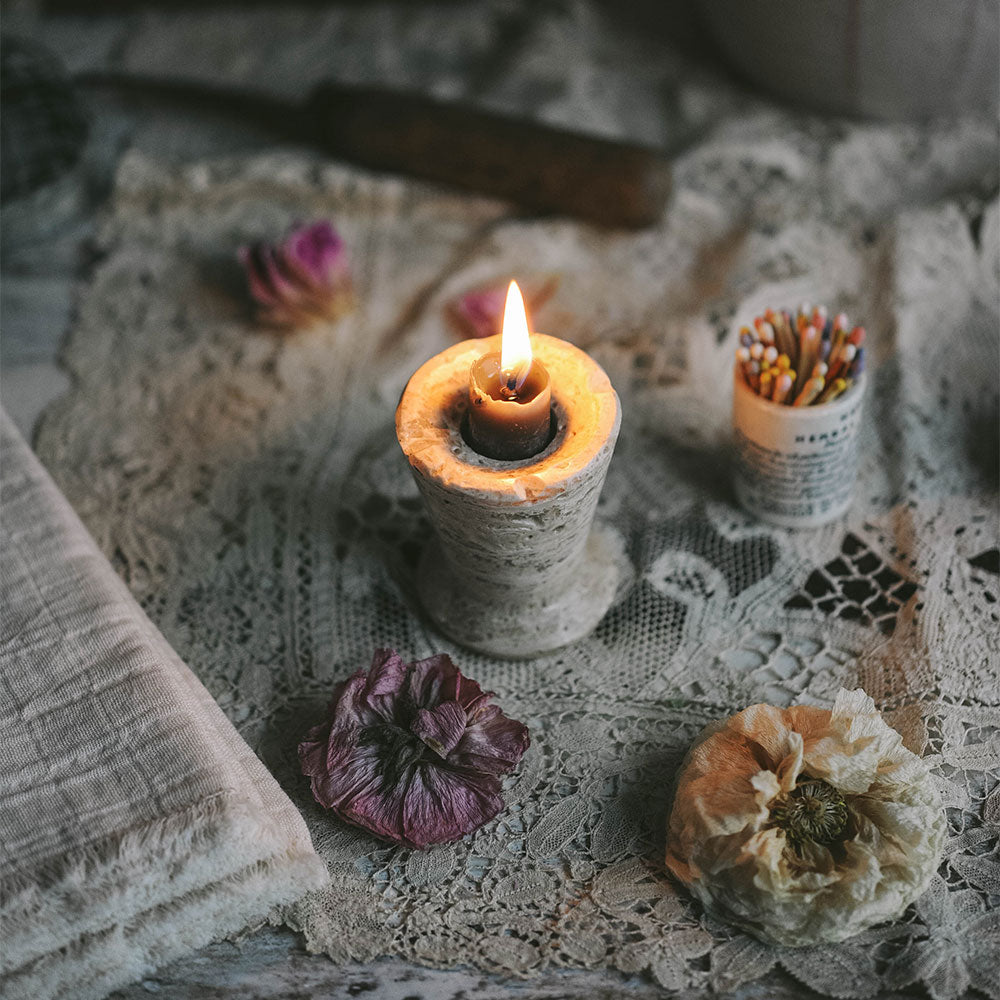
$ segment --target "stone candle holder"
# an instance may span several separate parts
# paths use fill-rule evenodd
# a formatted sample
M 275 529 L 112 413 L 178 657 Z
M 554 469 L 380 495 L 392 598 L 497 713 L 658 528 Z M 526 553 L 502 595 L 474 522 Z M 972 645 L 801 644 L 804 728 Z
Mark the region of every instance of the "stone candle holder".
M 506 658 L 524 658 L 550 651 L 588 634 L 613 602 L 625 558 L 621 539 L 612 529 L 593 526 L 594 515 L 622 419 L 618 397 L 603 369 L 584 352 L 559 339 L 537 334 L 531 336 L 534 355 L 548 369 L 552 388 L 552 440 L 539 454 L 516 462 L 484 458 L 469 445 L 464 437 L 470 367 L 483 353 L 499 350 L 499 337 L 461 342 L 426 362 L 410 379 L 396 411 L 397 438 L 409 462 L 436 532 L 424 550 L 418 572 L 419 593 L 427 613 L 446 635 L 472 649 Z

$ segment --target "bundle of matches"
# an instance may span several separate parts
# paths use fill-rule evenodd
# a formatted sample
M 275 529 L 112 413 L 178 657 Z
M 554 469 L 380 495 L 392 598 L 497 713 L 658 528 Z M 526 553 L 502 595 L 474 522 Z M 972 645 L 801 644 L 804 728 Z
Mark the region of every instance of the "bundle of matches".
M 848 390 L 864 369 L 865 328 L 857 326 L 850 330 L 846 314 L 841 313 L 829 320 L 825 307 L 803 304 L 794 316 L 787 311 L 768 310 L 754 320 L 753 327 L 745 326 L 741 328 L 736 357 L 746 382 L 755 393 L 776 403 L 795 406 L 817 405 L 832 401 Z

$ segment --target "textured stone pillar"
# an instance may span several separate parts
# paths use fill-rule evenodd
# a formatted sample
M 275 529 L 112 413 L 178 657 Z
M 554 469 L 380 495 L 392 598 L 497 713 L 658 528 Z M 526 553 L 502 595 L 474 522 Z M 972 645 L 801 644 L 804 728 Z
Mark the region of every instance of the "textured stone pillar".
M 605 372 L 584 351 L 553 337 L 532 335 L 534 355 L 547 367 L 551 379 L 555 433 L 546 450 L 528 459 L 508 462 L 485 458 L 473 450 L 463 436 L 470 366 L 483 354 L 499 348 L 499 338 L 464 341 L 429 360 L 413 375 L 404 392 L 396 414 L 397 437 L 412 469 L 436 532 L 425 549 L 419 572 L 419 588 L 424 607 L 438 626 L 454 640 L 479 651 L 516 659 L 555 649 L 590 632 L 611 604 L 625 559 L 620 539 L 609 529 L 592 527 L 594 515 L 620 425 L 620 402 Z

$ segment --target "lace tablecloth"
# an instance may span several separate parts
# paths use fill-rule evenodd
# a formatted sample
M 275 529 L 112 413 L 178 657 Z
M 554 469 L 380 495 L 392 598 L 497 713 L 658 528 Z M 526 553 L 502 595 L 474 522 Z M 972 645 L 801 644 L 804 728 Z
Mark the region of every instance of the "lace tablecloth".
M 659 227 L 637 234 L 603 233 L 567 220 L 522 220 L 503 206 L 302 158 L 274 156 L 169 169 L 135 155 L 124 161 L 101 235 L 102 249 L 63 356 L 75 386 L 44 418 L 37 444 L 44 461 L 139 600 L 303 811 L 334 884 L 287 914 L 312 948 L 340 959 L 396 954 L 435 966 L 464 963 L 519 976 L 553 966 L 647 969 L 667 988 L 731 990 L 779 965 L 821 994 L 855 998 L 922 980 L 935 998 L 956 997 L 971 985 L 998 998 L 1000 838 L 997 451 L 999 205 L 980 194 L 995 175 L 996 125 L 968 120 L 929 128 L 825 124 L 692 87 L 684 101 L 707 126 L 702 140 L 677 161 L 673 202 Z M 391 427 L 396 399 L 415 366 L 453 341 L 443 310 L 457 293 L 508 276 L 560 279 L 557 294 L 533 317 L 536 329 L 574 341 L 605 365 L 622 399 L 625 421 L 599 512 L 625 535 L 634 571 L 606 618 L 588 639 L 530 663 L 494 661 L 453 647 L 418 614 L 411 573 L 428 525 Z M 664 830 L 672 777 L 689 743 L 705 722 L 755 702 L 829 704 L 838 686 L 864 686 L 939 776 L 951 832 L 938 882 L 903 918 L 837 947 L 777 951 L 707 919 L 663 874 Z M 294 754 L 299 737 L 321 718 L 333 685 L 388 644 L 411 660 L 443 649 L 531 728 L 534 744 L 507 787 L 508 809 L 474 836 L 424 853 L 388 846 L 337 822 L 313 803 Z M 728 485 L 729 371 L 737 327 L 766 305 L 793 304 L 822 301 L 868 325 L 873 361 L 860 483 L 849 515 L 824 529 L 798 533 L 771 529 L 741 514 Z M 339 324 L 281 337 L 255 326 L 234 256 L 239 243 L 279 236 L 293 219 L 332 217 L 351 250 L 360 306 Z

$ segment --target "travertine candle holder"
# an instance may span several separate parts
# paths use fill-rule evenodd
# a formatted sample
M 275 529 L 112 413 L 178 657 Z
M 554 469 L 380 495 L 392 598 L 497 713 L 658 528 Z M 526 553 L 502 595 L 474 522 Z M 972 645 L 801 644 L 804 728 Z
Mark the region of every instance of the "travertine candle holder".
M 499 350 L 499 337 L 461 342 L 426 362 L 410 379 L 396 412 L 397 438 L 409 461 L 436 532 L 424 551 L 417 580 L 424 608 L 444 633 L 469 648 L 507 658 L 530 657 L 570 643 L 591 631 L 612 603 L 625 558 L 620 538 L 609 528 L 593 527 L 593 518 L 622 419 L 618 398 L 604 370 L 581 350 L 556 338 L 536 334 L 531 338 L 534 354 L 548 369 L 552 387 L 553 439 L 540 454 L 517 462 L 484 458 L 467 443 L 463 434 L 471 365 L 486 352 Z

